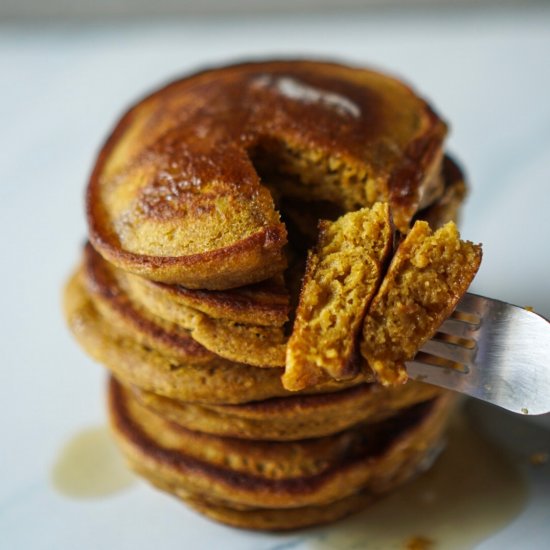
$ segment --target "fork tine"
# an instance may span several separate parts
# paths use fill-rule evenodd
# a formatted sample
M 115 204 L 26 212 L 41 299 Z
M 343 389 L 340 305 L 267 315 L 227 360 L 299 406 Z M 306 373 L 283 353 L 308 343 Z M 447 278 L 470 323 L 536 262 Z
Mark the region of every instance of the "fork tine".
M 456 306 L 455 311 L 477 316 L 481 319 L 486 311 L 490 306 L 490 300 L 484 297 L 475 294 L 467 293 L 461 299 Z
M 415 360 L 406 362 L 406 367 L 409 377 L 415 380 L 422 381 L 456 391 L 461 391 L 462 386 L 467 382 L 467 374 L 458 370 L 446 367 L 438 367 Z
M 431 339 L 427 341 L 421 348 L 420 351 L 435 356 L 440 357 L 455 363 L 459 363 L 467 366 L 471 366 L 475 357 L 476 352 L 476 348 L 468 348 L 455 344 Z
M 480 326 L 479 324 L 472 324 L 458 319 L 448 318 L 438 329 L 438 331 L 449 335 L 468 340 L 475 339 L 478 333 Z

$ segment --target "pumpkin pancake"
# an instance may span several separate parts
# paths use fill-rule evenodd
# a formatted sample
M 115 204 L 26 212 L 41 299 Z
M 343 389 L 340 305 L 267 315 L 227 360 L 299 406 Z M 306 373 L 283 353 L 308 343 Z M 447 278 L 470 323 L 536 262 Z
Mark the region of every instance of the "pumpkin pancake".
M 256 284 L 225 291 L 209 291 L 188 289 L 180 285 L 172 285 L 155 282 L 133 274 L 125 273 L 127 291 L 135 301 L 142 304 L 156 314 L 165 319 L 178 323 L 184 322 L 181 316 L 181 309 L 192 308 L 201 312 L 214 319 L 222 319 L 243 324 L 265 326 L 281 326 L 288 321 L 290 307 L 288 294 L 282 277 L 276 277 Z
M 214 502 L 206 497 L 193 495 L 180 486 L 171 484 L 163 480 L 150 477 L 149 481 L 156 487 L 177 497 L 194 509 L 213 520 L 238 528 L 268 531 L 287 531 L 331 523 L 361 510 L 374 502 L 384 494 L 373 494 L 366 490 L 325 505 L 294 508 L 266 509 L 248 509 L 244 510 L 232 508 L 218 502 Z M 416 465 L 413 463 L 404 467 L 399 477 L 404 480 L 396 478 L 394 482 L 396 487 L 407 480 L 407 476 L 414 478 Z M 388 491 L 392 489 L 388 482 Z
M 383 388 L 377 384 L 364 384 L 329 394 L 295 395 L 236 405 L 211 405 L 188 403 L 163 397 L 134 387 L 133 391 L 140 403 L 163 417 L 192 430 L 224 436 L 247 439 L 281 441 L 320 437 L 341 431 L 361 422 L 377 422 L 394 414 L 399 410 L 432 398 L 442 393 L 438 387 L 410 381 L 406 384 L 390 388 Z
M 188 430 L 151 412 L 138 403 L 131 393 L 113 380 L 110 385 L 109 404 L 112 428 L 131 466 L 147 478 L 173 488 L 181 487 L 187 494 L 221 503 L 232 509 L 290 509 L 327 505 L 363 491 L 380 494 L 408 479 L 420 469 L 432 449 L 437 446 L 455 399 L 451 393 L 444 393 L 436 399 L 413 406 L 382 422 L 359 426 L 328 437 L 289 442 L 252 441 L 209 435 Z
M 145 308 L 134 299 L 127 282 L 125 273 L 105 261 L 91 246 L 87 245 L 84 252 L 85 280 L 88 292 L 102 316 L 124 333 L 139 342 L 145 344 L 170 357 L 193 363 L 212 359 L 214 354 L 229 360 L 262 367 L 283 366 L 285 362 L 286 344 L 287 338 L 282 327 L 272 327 L 244 325 L 221 319 L 214 319 L 195 309 L 182 305 L 175 306 L 173 318 L 176 322 L 167 321 L 154 313 L 158 310 L 152 302 L 147 303 L 154 311 Z M 195 356 L 200 356 L 198 361 L 194 361 Z
M 121 285 L 116 269 L 107 262 L 88 244 L 84 250 L 83 273 L 82 277 L 87 291 L 95 306 L 108 323 L 116 326 L 119 331 L 131 337 L 139 343 L 145 346 L 151 347 L 171 358 L 187 362 L 191 364 L 208 362 L 216 356 L 191 337 L 191 331 L 158 318 L 153 317 L 130 299 Z
M 70 329 L 79 343 L 90 356 L 103 364 L 124 382 L 164 396 L 189 402 L 217 404 L 235 404 L 266 399 L 291 394 L 282 387 L 281 379 L 282 368 L 261 369 L 225 360 L 217 357 L 203 364 L 190 364 L 167 357 L 154 349 L 127 336 L 101 316 L 89 296 L 82 279 L 82 273 L 76 273 L 68 282 L 65 288 L 64 299 L 65 315 Z M 372 375 L 366 374 L 346 383 L 326 382 L 313 389 L 310 393 L 322 393 L 340 390 L 372 379 Z
M 331 202 L 349 211 L 381 201 L 390 202 L 397 227 L 404 232 L 427 195 L 439 169 L 446 126 L 430 107 L 403 83 L 377 72 L 323 62 L 299 61 L 275 61 L 243 64 L 200 72 L 164 87 L 135 105 L 122 117 L 100 153 L 88 186 L 87 205 L 90 239 L 102 256 L 121 268 L 163 282 L 181 284 L 188 288 L 227 289 L 256 282 L 281 273 L 286 264 L 283 250 L 287 233 L 260 174 L 290 175 L 298 184 L 291 187 L 294 196 Z
M 456 162 L 447 155 L 444 159 L 442 172 L 444 183 L 444 190 L 441 196 L 436 201 L 426 208 L 417 213 L 416 219 L 424 220 L 428 222 L 431 228 L 435 230 L 443 226 L 449 221 L 457 222 L 460 208 L 462 205 L 467 194 L 467 186 L 462 171 Z

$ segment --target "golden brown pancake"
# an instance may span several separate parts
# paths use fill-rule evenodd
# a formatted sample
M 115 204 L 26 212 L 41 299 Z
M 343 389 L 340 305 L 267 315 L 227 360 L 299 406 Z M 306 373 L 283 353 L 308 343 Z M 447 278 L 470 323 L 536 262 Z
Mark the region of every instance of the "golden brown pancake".
M 149 280 L 142 277 L 126 273 L 127 290 L 134 300 L 146 306 L 149 310 L 163 318 L 181 324 L 181 309 L 192 308 L 201 312 L 214 319 L 223 319 L 243 324 L 265 326 L 282 326 L 288 319 L 290 306 L 288 292 L 285 287 L 282 277 L 273 278 L 256 284 L 225 291 L 208 291 L 187 289 L 180 285 L 170 285 Z
M 319 437 L 333 434 L 362 422 L 377 422 L 417 403 L 431 399 L 440 394 L 442 389 L 426 384 L 410 381 L 406 384 L 390 388 L 383 388 L 377 384 L 363 384 L 347 389 L 326 394 L 296 395 L 236 405 L 213 405 L 186 403 L 134 388 L 133 391 L 140 403 L 163 417 L 192 430 L 223 436 L 248 439 L 280 441 Z
M 361 492 L 380 494 L 404 482 L 420 470 L 432 450 L 437 447 L 455 398 L 449 392 L 434 400 L 417 405 L 381 423 L 357 427 L 328 437 L 290 442 L 249 441 L 208 435 L 187 430 L 145 409 L 121 385 L 111 382 L 109 404 L 112 427 L 122 449 L 132 467 L 153 482 L 194 497 L 223 505 L 235 510 L 274 509 L 292 510 L 306 507 L 328 505 Z
M 283 384 L 288 390 L 298 390 L 314 385 L 326 374 L 337 380 L 352 378 L 359 372 L 360 366 L 356 360 L 357 338 L 367 308 L 378 287 L 394 238 L 394 231 L 388 203 L 376 203 L 371 209 L 366 208 L 346 214 L 334 222 L 321 221 L 318 240 L 315 251 L 309 255 L 292 333 L 288 343 Z
M 215 502 L 203 496 L 199 497 L 191 494 L 180 486 L 174 486 L 162 480 L 150 478 L 149 481 L 158 488 L 174 495 L 194 509 L 213 520 L 235 527 L 254 530 L 275 531 L 288 531 L 318 525 L 323 525 L 341 519 L 366 507 L 378 499 L 382 495 L 376 495 L 367 491 L 362 491 L 326 505 L 302 507 L 287 509 L 235 509 L 221 503 Z M 402 469 L 401 477 L 414 476 L 413 466 Z M 402 484 L 401 480 L 395 479 L 395 485 Z
M 77 273 L 66 284 L 64 296 L 64 309 L 68 326 L 79 343 L 90 356 L 105 366 L 127 385 L 135 385 L 163 396 L 190 402 L 217 404 L 235 404 L 266 399 L 291 394 L 281 385 L 282 368 L 261 369 L 221 359 L 216 357 L 207 363 L 199 364 L 189 364 L 170 358 L 147 346 L 121 333 L 117 328 L 102 317 L 94 306 L 84 286 L 81 274 Z M 352 381 L 339 383 L 328 381 L 313 389 L 308 393 L 323 393 L 338 390 L 372 380 L 372 375 L 364 374 Z
M 442 322 L 449 316 L 469 286 L 479 267 L 482 255 L 481 246 L 461 239 L 455 224 L 451 221 L 433 233 L 427 222 L 417 221 L 398 248 L 379 289 L 369 308 L 364 322 L 361 352 L 381 383 L 387 385 L 403 383 L 407 378 L 404 362 L 413 358 L 423 343 L 433 336 Z
M 381 201 L 390 202 L 397 227 L 404 232 L 428 191 L 440 166 L 446 126 L 428 105 L 404 84 L 381 73 L 329 63 L 304 61 L 277 61 L 244 64 L 204 71 L 175 82 L 145 98 L 123 116 L 100 153 L 88 187 L 87 204 L 90 238 L 95 248 L 112 263 L 124 269 L 163 282 L 180 283 L 189 288 L 227 289 L 259 281 L 282 272 L 286 263 L 283 252 L 287 237 L 269 191 L 261 182 L 273 173 L 292 177 L 297 183 L 289 187 L 295 196 L 327 200 L 349 211 Z
M 232 361 L 241 362 L 261 367 L 284 366 L 287 338 L 282 327 L 272 327 L 245 325 L 221 319 L 214 319 L 195 309 L 180 304 L 174 308 L 174 318 L 176 322 L 168 321 L 155 314 L 157 310 L 153 303 L 149 303 L 154 312 L 148 310 L 135 300 L 127 282 L 125 273 L 105 261 L 89 244 L 84 250 L 84 279 L 89 293 L 95 305 L 105 319 L 118 327 L 120 331 L 139 342 L 145 344 L 166 355 L 190 363 L 207 361 L 214 358 L 214 354 Z
M 444 182 L 444 189 L 442 195 L 433 203 L 426 208 L 418 212 L 417 219 L 425 220 L 429 223 L 430 227 L 434 230 L 439 228 L 449 221 L 458 222 L 459 211 L 467 194 L 467 187 L 464 176 L 460 168 L 452 158 L 445 156 L 443 164 L 442 174 Z
M 215 358 L 214 354 L 192 338 L 191 331 L 152 315 L 130 299 L 121 284 L 122 276 L 114 267 L 107 262 L 88 244 L 84 250 L 82 277 L 86 289 L 96 308 L 108 323 L 116 326 L 118 330 L 145 346 L 153 348 L 166 356 L 192 364 L 208 362 Z

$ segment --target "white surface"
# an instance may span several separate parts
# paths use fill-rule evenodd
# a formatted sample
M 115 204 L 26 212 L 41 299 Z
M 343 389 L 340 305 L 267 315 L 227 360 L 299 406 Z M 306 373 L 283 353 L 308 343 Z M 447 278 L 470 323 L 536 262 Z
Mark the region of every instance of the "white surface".
M 530 305 L 550 317 L 550 225 L 547 218 L 550 211 L 550 9 L 500 12 L 420 12 L 414 16 L 354 14 L 337 16 L 223 20 L 205 19 L 134 25 L 0 27 L 0 228 L 2 236 L 1 295 L 2 368 L 0 372 L 0 547 L 9 549 L 182 548 L 268 549 L 276 547 L 313 548 L 318 534 L 280 537 L 234 531 L 208 522 L 143 484 L 105 500 L 74 501 L 55 493 L 49 479 L 51 467 L 65 441 L 84 427 L 103 424 L 103 371 L 85 356 L 66 331 L 60 311 L 60 287 L 77 259 L 84 236 L 83 191 L 95 152 L 112 123 L 129 102 L 166 80 L 207 63 L 260 56 L 297 55 L 329 56 L 381 67 L 411 81 L 453 125 L 449 147 L 467 168 L 473 188 L 462 225 L 464 237 L 484 243 L 484 261 L 473 290 L 522 305 Z M 479 546 L 484 550 L 504 548 L 544 548 L 550 536 L 550 495 L 547 468 L 525 512 L 504 531 Z M 503 442 L 507 433 L 505 416 L 496 420 Z M 509 436 L 507 446 L 520 453 L 517 441 Z M 527 419 L 521 419 L 528 438 L 532 427 Z

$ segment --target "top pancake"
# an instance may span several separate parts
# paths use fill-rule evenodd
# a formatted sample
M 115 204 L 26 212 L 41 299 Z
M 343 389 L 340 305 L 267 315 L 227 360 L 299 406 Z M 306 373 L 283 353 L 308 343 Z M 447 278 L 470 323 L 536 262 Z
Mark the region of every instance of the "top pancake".
M 287 174 L 296 179 L 293 194 L 311 199 L 331 201 L 349 211 L 381 200 L 390 202 L 397 227 L 405 231 L 440 163 L 445 126 L 425 102 L 402 83 L 376 72 L 320 62 L 288 61 L 244 64 L 206 71 L 170 84 L 137 104 L 122 118 L 99 155 L 88 189 L 87 206 L 91 241 L 98 251 L 116 266 L 158 281 L 181 284 L 189 288 L 226 289 L 259 281 L 283 271 L 286 230 L 277 213 L 269 190 L 261 182 L 272 174 Z

